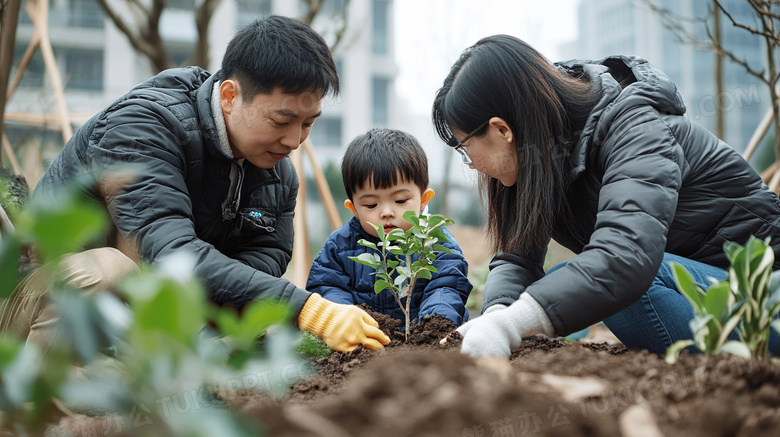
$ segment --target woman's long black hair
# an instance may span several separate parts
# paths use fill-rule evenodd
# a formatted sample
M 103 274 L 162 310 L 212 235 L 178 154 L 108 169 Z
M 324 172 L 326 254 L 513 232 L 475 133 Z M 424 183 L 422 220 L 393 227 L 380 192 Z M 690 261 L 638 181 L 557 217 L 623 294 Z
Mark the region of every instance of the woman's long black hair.
M 471 132 L 492 117 L 500 117 L 509 125 L 514 134 L 517 157 L 517 183 L 507 188 L 497 179 L 480 174 L 481 195 L 488 208 L 488 235 L 495 251 L 524 254 L 541 252 L 549 241 L 555 221 L 566 208 L 566 171 L 571 144 L 576 142 L 587 117 L 600 96 L 592 92 L 588 79 L 572 77 L 560 71 L 538 52 L 520 39 L 505 34 L 485 37 L 464 51 L 451 69 L 435 98 L 432 116 L 438 135 L 447 143 L 453 138 L 452 130 Z M 487 126 L 478 131 L 477 136 L 485 133 Z

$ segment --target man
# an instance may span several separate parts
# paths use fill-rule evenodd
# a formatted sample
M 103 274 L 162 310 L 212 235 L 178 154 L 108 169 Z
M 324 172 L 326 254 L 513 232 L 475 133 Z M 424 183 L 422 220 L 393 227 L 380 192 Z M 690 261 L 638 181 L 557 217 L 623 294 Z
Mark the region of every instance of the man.
M 323 338 L 332 349 L 346 351 L 361 345 L 378 350 L 390 341 L 368 314 L 354 306 L 333 304 L 281 278 L 292 256 L 293 220 L 298 180 L 288 155 L 306 139 L 321 110 L 321 101 L 329 92 L 338 93 L 339 84 L 335 65 L 323 38 L 298 20 L 272 15 L 240 30 L 228 45 L 220 71 L 213 75 L 197 67 L 167 70 L 142 83 L 89 120 L 66 145 L 37 186 L 33 196 L 56 197 L 57 188 L 70 182 L 88 180 L 83 191 L 106 206 L 114 226 L 106 246 L 71 256 L 62 264 L 71 285 L 87 290 L 110 288 L 114 282 L 136 268 L 131 260 L 154 262 L 176 251 L 186 251 L 197 257 L 196 273 L 208 288 L 211 301 L 239 309 L 257 297 L 287 301 L 297 315 L 298 326 Z M 44 298 L 32 274 L 0 308 L 0 330 L 13 331 L 45 349 L 50 342 L 57 309 L 38 303 Z M 117 175 L 128 170 L 132 178 L 117 184 Z

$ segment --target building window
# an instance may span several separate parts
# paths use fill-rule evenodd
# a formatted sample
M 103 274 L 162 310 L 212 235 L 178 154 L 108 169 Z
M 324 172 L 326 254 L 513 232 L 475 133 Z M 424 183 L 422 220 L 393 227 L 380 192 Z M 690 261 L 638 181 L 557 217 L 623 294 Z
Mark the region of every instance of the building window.
M 376 54 L 383 55 L 388 53 L 389 37 L 389 6 L 390 0 L 373 0 L 372 7 L 372 53 Z
M 311 142 L 315 147 L 326 146 L 340 146 L 342 143 L 342 118 L 320 118 L 315 123 L 311 131 L 310 136 Z
M 389 120 L 389 98 L 390 94 L 389 90 L 390 86 L 390 79 L 385 77 L 372 77 L 372 120 L 373 124 L 383 126 L 388 124 Z
M 104 54 L 102 50 L 70 49 L 63 50 L 64 65 L 65 77 L 63 78 L 67 89 L 99 91 L 103 90 L 103 70 Z
M 97 0 L 70 0 L 68 7 L 68 25 L 72 27 L 95 28 L 104 28 L 104 13 L 102 8 L 97 2 Z
M 269 15 L 271 13 L 272 5 L 272 0 L 236 0 L 236 26 L 240 28 L 254 21 L 259 18 Z
M 19 87 L 36 88 L 43 88 L 45 72 L 45 66 L 40 49 L 36 49 L 32 57 L 27 65 L 19 83 Z M 12 63 L 13 69 L 12 78 L 19 74 L 18 69 L 19 63 L 27 48 L 27 42 L 20 44 L 16 44 Z
M 168 7 L 173 9 L 177 9 L 191 11 L 195 10 L 195 0 L 168 0 Z

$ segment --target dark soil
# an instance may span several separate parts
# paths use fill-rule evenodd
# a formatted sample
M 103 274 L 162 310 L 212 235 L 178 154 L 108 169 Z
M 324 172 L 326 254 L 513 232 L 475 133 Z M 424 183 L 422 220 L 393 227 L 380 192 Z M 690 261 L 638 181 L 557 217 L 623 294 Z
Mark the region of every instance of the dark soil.
M 527 338 L 509 359 L 473 359 L 458 352 L 462 339 L 448 320 L 436 316 L 425 318 L 411 329 L 410 341 L 403 342 L 403 334 L 397 331 L 399 323 L 384 315 L 371 313 L 393 341 L 382 351 L 370 351 L 359 348 L 349 353 L 336 353 L 314 362 L 319 371 L 316 376 L 293 386 L 287 398 L 276 401 L 261 395 L 245 393 L 229 402 L 273 437 L 420 436 L 486 437 L 543 436 L 654 437 L 777 436 L 780 429 L 780 366 L 767 362 L 749 361 L 734 357 L 711 357 L 683 354 L 675 365 L 666 364 L 663 358 L 645 351 L 629 351 L 621 345 L 563 341 L 535 337 Z M 450 335 L 443 345 L 440 341 Z
M 456 328 L 447 319 L 429 316 L 413 327 L 409 341 L 403 343 L 403 334 L 397 331 L 398 322 L 379 314 L 371 313 L 393 341 L 382 351 L 355 350 L 349 353 L 336 353 L 315 363 L 320 371 L 316 378 L 296 384 L 287 398 L 277 402 L 247 398 L 241 411 L 266 427 L 269 436 L 308 436 L 552 436 L 776 436 L 780 430 L 780 366 L 771 363 L 698 355 L 682 355 L 677 363 L 669 366 L 661 357 L 645 351 L 629 351 L 621 345 L 570 342 L 533 337 L 525 340 L 513 353 L 510 361 L 495 359 L 476 360 L 459 353 L 461 337 L 456 332 L 444 345 L 439 342 Z

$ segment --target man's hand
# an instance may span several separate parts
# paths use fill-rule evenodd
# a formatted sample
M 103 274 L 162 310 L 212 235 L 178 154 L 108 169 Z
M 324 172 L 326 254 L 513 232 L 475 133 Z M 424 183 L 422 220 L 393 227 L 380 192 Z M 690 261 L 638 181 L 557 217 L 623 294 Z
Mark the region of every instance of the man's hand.
M 373 350 L 383 349 L 385 345 L 390 342 L 390 338 L 378 328 L 378 323 L 367 313 L 356 306 L 339 304 L 328 301 L 315 293 L 309 297 L 299 315 L 298 322 L 300 329 L 310 332 L 323 339 L 330 348 L 342 352 L 354 350 L 360 343 L 366 348 Z
M 523 337 L 539 333 L 550 336 L 554 333 L 551 322 L 542 308 L 528 293 L 523 293 L 519 300 L 508 307 L 495 309 L 491 306 L 483 315 L 468 322 L 456 330 L 464 336 L 461 352 L 475 357 L 488 356 L 494 356 L 509 358 L 511 351 L 520 345 Z

